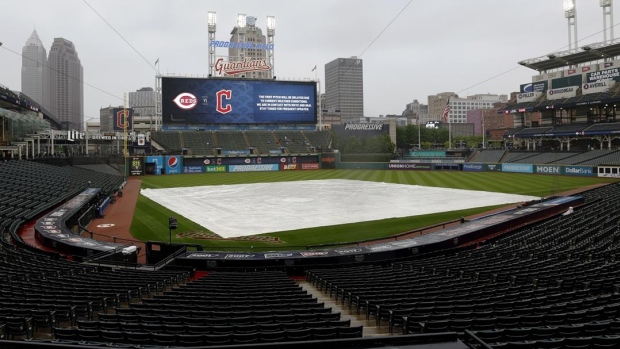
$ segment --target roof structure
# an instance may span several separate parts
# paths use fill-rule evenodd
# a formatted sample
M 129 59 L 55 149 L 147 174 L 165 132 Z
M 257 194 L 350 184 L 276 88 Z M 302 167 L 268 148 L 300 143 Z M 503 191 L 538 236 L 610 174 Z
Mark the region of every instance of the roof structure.
M 601 42 L 583 46 L 580 49 L 553 53 L 540 57 L 528 59 L 518 62 L 521 65 L 541 72 L 570 66 L 574 66 L 585 63 L 607 59 L 611 59 L 620 55 L 620 40 L 615 40 L 609 44 Z

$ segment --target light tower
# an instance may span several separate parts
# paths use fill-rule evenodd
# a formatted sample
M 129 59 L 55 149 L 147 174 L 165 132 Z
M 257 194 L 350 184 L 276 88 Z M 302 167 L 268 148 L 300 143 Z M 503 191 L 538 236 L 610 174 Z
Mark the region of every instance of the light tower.
M 577 21 L 576 8 L 576 0 L 564 0 L 564 14 L 568 21 L 568 32 L 569 50 L 578 49 Z
M 215 46 L 211 44 L 215 40 L 216 26 L 216 13 L 209 10 L 208 15 L 208 53 L 209 77 L 213 76 L 213 72 L 215 61 Z
M 268 63 L 271 68 L 270 70 L 270 74 L 269 78 L 273 78 L 275 76 L 274 59 L 274 47 L 275 25 L 275 16 L 267 16 L 267 57 Z
M 613 0 L 600 0 L 600 6 L 603 10 L 603 17 L 604 31 L 603 29 L 604 37 L 604 44 L 609 44 L 613 43 L 614 37 L 614 33 L 613 10 Z M 608 34 L 608 29 L 609 31 L 609 37 Z

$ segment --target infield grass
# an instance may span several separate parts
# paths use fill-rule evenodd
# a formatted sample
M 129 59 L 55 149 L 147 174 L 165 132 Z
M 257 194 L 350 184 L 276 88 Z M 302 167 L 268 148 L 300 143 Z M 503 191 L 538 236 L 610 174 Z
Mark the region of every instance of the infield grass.
M 508 193 L 545 197 L 599 183 L 609 183 L 615 180 L 593 177 L 580 177 L 503 173 L 499 172 L 421 171 L 343 170 L 319 170 L 315 171 L 295 171 L 240 173 L 214 173 L 156 176 L 142 176 L 142 188 L 159 188 L 275 182 L 332 179 L 343 179 L 382 182 Z M 497 207 L 485 207 L 420 216 L 388 219 L 374 221 L 272 233 L 246 238 L 254 240 L 220 239 L 208 239 L 210 232 L 203 227 L 164 207 L 145 197 L 140 194 L 131 227 L 131 233 L 135 238 L 145 241 L 169 241 L 168 217 L 175 216 L 178 220 L 178 229 L 172 233 L 172 241 L 180 243 L 200 244 L 211 250 L 282 250 L 303 249 L 308 245 L 331 244 L 356 241 L 384 237 L 488 211 Z M 178 233 L 188 234 L 198 238 L 176 237 Z M 276 238 L 278 242 L 270 241 Z

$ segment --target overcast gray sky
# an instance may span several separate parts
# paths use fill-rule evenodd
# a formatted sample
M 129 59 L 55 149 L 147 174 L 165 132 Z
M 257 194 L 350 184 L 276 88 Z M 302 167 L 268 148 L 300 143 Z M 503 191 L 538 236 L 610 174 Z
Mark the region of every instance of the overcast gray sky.
M 265 30 L 267 15 L 276 16 L 275 55 L 275 74 L 280 79 L 315 79 L 312 68 L 317 65 L 319 79 L 324 80 L 324 64 L 338 57 L 362 56 L 364 67 L 365 116 L 400 114 L 414 98 L 425 104 L 428 95 L 451 90 L 463 96 L 479 93 L 505 94 L 518 90 L 519 84 L 529 82 L 535 71 L 519 66 L 516 62 L 568 48 L 567 20 L 563 17 L 563 0 L 414 0 L 369 49 L 365 49 L 411 0 L 315 0 L 309 1 L 259 0 L 14 0 L 1 2 L 0 15 L 0 84 L 15 90 L 21 90 L 21 55 L 22 48 L 35 27 L 48 52 L 54 37 L 62 37 L 74 43 L 84 69 L 85 117 L 98 117 L 100 107 L 122 105 L 124 93 L 155 84 L 154 62 L 159 58 L 162 74 L 207 76 L 207 11 L 217 12 L 217 40 L 229 40 L 238 12 L 258 17 L 257 25 Z M 578 31 L 581 45 L 603 41 L 602 10 L 596 0 L 577 0 Z M 89 7 L 87 2 L 147 60 L 142 58 Z M 218 48 L 217 55 L 224 55 L 226 49 Z M 495 79 L 490 78 L 519 67 Z

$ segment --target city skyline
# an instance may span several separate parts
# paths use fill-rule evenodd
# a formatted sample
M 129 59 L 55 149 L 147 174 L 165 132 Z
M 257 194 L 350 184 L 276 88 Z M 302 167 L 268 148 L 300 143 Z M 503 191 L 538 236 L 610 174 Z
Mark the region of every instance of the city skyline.
M 275 42 L 275 74 L 279 79 L 320 80 L 324 84 L 324 65 L 335 58 L 357 56 L 364 60 L 364 115 L 369 116 L 400 114 L 407 104 L 444 91 L 453 91 L 462 96 L 477 94 L 508 94 L 518 89 L 519 84 L 530 82 L 535 71 L 518 65 L 518 61 L 565 49 L 567 45 L 566 25 L 561 1 L 524 0 L 517 5 L 486 0 L 458 1 L 448 0 L 440 4 L 415 2 L 395 1 L 386 6 L 369 1 L 317 1 L 310 4 L 282 4 L 269 0 L 258 2 L 244 1 L 207 3 L 189 0 L 182 6 L 173 6 L 167 1 L 134 1 L 130 2 L 90 0 L 83 3 L 60 1 L 52 6 L 40 0 L 7 3 L 1 16 L 0 32 L 13 34 L 0 37 L 0 83 L 14 90 L 20 89 L 21 48 L 35 27 L 45 47 L 49 47 L 53 37 L 63 37 L 76 44 L 84 67 L 84 118 L 97 116 L 100 107 L 123 105 L 123 94 L 143 87 L 155 85 L 155 61 L 159 61 L 159 70 L 163 75 L 208 76 L 207 12 L 214 11 L 218 18 L 216 40 L 228 41 L 238 13 L 256 16 L 258 27 L 265 28 L 267 16 L 275 16 L 277 23 Z M 580 44 L 602 41 L 602 14 L 598 3 L 578 2 Z M 75 22 L 58 20 L 62 13 L 74 13 Z M 322 23 L 318 26 L 300 26 L 301 21 Z M 226 53 L 227 49 L 218 47 L 218 56 Z

